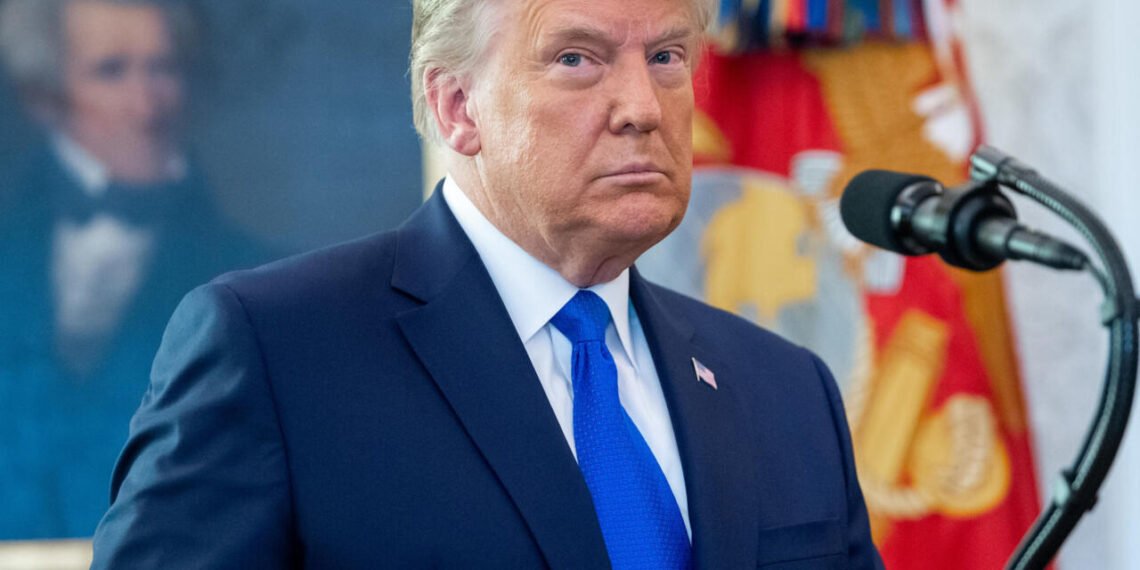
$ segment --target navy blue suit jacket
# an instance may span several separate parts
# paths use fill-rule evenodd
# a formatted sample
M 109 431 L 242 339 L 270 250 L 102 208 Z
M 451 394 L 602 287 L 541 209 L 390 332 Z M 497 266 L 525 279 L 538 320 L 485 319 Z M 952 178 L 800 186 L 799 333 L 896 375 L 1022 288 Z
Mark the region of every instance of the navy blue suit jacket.
M 438 193 L 397 230 L 218 279 L 186 296 L 168 326 L 145 397 L 113 478 L 112 505 L 96 533 L 94 568 L 339 568 L 412 567 L 592 569 L 609 565 L 589 493 L 522 344 L 476 251 Z M 848 432 L 835 382 L 815 356 L 745 321 L 649 283 L 633 272 L 630 292 L 663 385 L 685 473 L 696 565 L 700 568 L 876 568 L 882 566 L 870 540 L 867 516 L 854 471 Z M 719 389 L 697 382 L 691 361 L 695 357 L 715 372 Z

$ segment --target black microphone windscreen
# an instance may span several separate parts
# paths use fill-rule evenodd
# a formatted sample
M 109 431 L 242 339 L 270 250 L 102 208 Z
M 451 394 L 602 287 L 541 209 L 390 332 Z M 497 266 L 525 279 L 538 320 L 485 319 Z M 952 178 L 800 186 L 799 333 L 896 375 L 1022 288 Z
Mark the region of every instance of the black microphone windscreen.
M 896 205 L 898 196 L 907 188 L 917 183 L 924 182 L 936 183 L 933 179 L 923 176 L 893 172 L 884 170 L 867 170 L 855 176 L 847 185 L 840 199 L 840 208 L 841 218 L 848 231 L 859 239 L 872 245 L 902 254 L 913 254 L 900 241 L 891 220 L 892 211 Z

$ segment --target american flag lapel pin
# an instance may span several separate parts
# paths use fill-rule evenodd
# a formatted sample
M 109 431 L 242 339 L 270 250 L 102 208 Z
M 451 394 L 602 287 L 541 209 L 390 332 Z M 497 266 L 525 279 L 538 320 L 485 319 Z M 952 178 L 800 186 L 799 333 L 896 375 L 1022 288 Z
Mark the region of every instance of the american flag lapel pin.
M 694 357 L 693 356 L 692 361 L 697 380 L 698 382 L 702 382 L 710 386 L 715 390 L 718 388 L 716 381 L 715 374 Z

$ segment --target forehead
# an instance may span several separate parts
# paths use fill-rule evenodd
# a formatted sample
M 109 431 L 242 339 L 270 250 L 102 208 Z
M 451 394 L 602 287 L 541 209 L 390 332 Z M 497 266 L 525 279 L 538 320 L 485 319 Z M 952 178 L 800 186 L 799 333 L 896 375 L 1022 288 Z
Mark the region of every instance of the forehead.
M 693 0 L 517 0 L 515 4 L 517 12 L 507 17 L 519 23 L 519 29 L 532 41 L 540 43 L 578 35 L 601 36 L 617 42 L 638 41 L 650 41 L 660 36 L 698 35 L 696 8 Z
M 174 48 L 163 10 L 156 5 L 122 5 L 96 0 L 77 0 L 67 4 L 64 13 L 64 24 L 69 54 L 73 57 L 100 57 L 114 53 L 145 52 L 168 52 Z

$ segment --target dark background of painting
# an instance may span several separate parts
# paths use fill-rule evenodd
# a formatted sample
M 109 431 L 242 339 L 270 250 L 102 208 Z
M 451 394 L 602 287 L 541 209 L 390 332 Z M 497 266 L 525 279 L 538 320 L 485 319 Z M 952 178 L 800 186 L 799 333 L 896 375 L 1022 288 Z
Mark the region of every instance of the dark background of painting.
M 413 129 L 406 71 L 411 19 L 410 2 L 359 0 L 201 0 L 204 59 L 190 86 L 190 154 L 202 168 L 223 212 L 245 229 L 287 253 L 307 249 L 396 226 L 422 200 L 420 144 Z M 4 177 L 36 145 L 39 135 L 23 116 L 8 81 L 0 81 L 0 189 L 7 183 Z
M 198 0 L 202 21 L 202 58 L 188 79 L 188 156 L 224 217 L 279 257 L 395 227 L 422 201 L 421 146 L 413 127 L 406 68 L 411 19 L 411 2 L 363 0 Z M 34 386 L 51 386 L 19 400 L 0 396 L 0 415 L 10 418 L 8 436 L 60 433 L 103 434 L 91 426 L 113 426 L 116 436 L 87 436 L 116 451 L 122 447 L 130 415 L 146 388 L 149 363 L 173 304 L 160 310 L 147 309 L 144 319 L 159 324 L 129 351 L 135 366 L 104 381 L 127 403 L 112 408 L 84 398 L 82 388 L 70 387 L 34 365 L 12 364 L 13 358 L 0 358 L 0 394 L 29 392 Z M 45 149 L 45 135 L 25 115 L 8 79 L 0 75 L 0 214 L 14 211 L 22 174 Z M 45 478 L 22 479 L 11 472 L 32 464 L 82 480 L 100 502 L 109 488 L 114 454 L 101 454 L 98 467 L 73 465 L 67 454 L 47 444 L 18 452 L 0 445 L 0 453 L 15 459 L 0 467 L 0 482 L 33 481 L 7 490 L 32 502 L 21 516 L 49 518 L 52 497 L 28 488 Z M 68 416 L 73 426 L 27 410 L 67 410 L 66 401 L 83 399 L 84 417 Z M 6 293 L 0 292 L 1 315 L 19 314 L 33 292 Z M 50 318 L 1 318 L 0 331 L 46 328 Z M 4 539 L 55 538 L 14 524 Z M 10 356 L 23 351 L 18 341 L 0 350 Z M 24 275 L 14 268 L 17 255 L 8 259 L 10 276 Z M 15 516 L 4 504 L 0 499 L 0 516 Z M 81 437 L 60 436 L 55 440 L 77 442 Z M 5 256 L 0 254 L 0 273 L 5 271 Z M 181 260 L 173 260 L 183 272 L 188 272 Z M 212 249 L 220 259 L 228 252 Z

